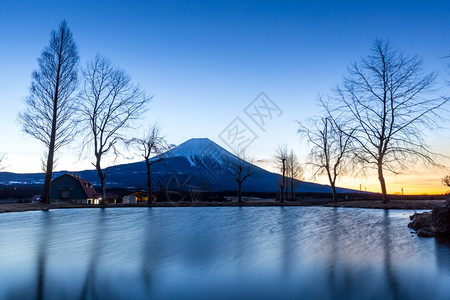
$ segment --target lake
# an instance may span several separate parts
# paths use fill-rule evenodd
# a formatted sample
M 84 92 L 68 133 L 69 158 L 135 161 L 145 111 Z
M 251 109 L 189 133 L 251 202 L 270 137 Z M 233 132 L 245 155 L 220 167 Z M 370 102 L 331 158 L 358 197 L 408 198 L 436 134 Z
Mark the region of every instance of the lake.
M 450 299 L 450 246 L 431 239 L 419 238 L 407 228 L 411 211 L 313 207 L 200 207 L 196 208 L 122 208 L 57 210 L 0 214 L 0 299 Z

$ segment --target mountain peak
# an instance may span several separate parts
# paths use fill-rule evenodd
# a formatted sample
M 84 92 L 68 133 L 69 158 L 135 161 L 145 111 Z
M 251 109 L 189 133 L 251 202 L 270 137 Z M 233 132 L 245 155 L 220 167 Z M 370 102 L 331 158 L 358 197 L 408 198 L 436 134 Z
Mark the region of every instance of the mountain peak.
M 208 157 L 209 159 L 213 159 L 217 161 L 221 161 L 225 157 L 233 156 L 232 154 L 214 142 L 207 138 L 193 138 L 188 140 L 176 147 L 170 150 L 167 154 L 172 157 L 184 157 L 190 161 L 191 165 L 195 165 L 195 163 L 199 158 L 203 158 Z
M 208 138 L 192 138 L 188 140 L 179 145 L 179 146 L 184 145 L 192 146 L 193 145 L 206 145 L 215 144 L 213 141 Z

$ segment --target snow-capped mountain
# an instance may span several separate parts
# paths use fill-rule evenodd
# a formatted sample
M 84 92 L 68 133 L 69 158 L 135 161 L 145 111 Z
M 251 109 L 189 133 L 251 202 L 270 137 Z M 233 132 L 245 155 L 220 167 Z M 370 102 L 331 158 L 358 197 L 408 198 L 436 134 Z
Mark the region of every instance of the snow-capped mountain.
M 172 149 L 165 153 L 165 156 L 170 157 L 185 157 L 192 165 L 196 164 L 199 158 L 202 159 L 206 158 L 216 160 L 222 162 L 224 157 L 234 157 L 234 155 L 207 138 L 193 138 L 189 140 Z
M 237 160 L 237 157 L 207 138 L 193 138 L 170 150 L 165 153 L 154 158 L 157 159 L 162 156 L 165 158 L 175 158 L 175 157 L 187 159 L 192 167 L 200 167 L 205 168 L 211 167 L 224 166 L 231 161 Z
M 197 189 L 213 191 L 231 191 L 237 189 L 235 178 L 229 165 L 239 159 L 236 156 L 207 138 L 193 138 L 171 149 L 165 153 L 152 159 L 158 160 L 162 155 L 163 159 L 152 166 L 152 180 L 156 191 L 161 187 L 172 189 Z M 146 169 L 145 162 L 141 162 L 119 165 L 110 168 L 107 186 L 140 189 L 146 189 Z M 246 168 L 251 168 L 251 176 L 242 184 L 243 191 L 262 192 L 277 192 L 280 175 L 270 172 L 247 162 Z M 0 176 L 0 184 L 21 184 L 42 184 L 44 177 L 43 173 L 29 174 L 18 174 L 2 172 Z M 331 189 L 329 186 L 300 181 L 295 192 L 320 193 L 330 193 Z M 86 180 L 98 185 L 99 181 L 95 170 L 76 172 Z M 54 178 L 67 172 L 54 172 Z M 345 189 L 339 189 L 340 192 L 351 192 Z

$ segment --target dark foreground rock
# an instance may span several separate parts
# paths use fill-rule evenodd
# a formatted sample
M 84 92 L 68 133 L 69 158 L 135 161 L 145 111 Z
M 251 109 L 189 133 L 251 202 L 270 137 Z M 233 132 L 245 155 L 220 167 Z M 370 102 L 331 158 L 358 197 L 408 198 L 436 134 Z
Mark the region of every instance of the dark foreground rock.
M 432 212 L 416 213 L 410 217 L 411 221 L 408 225 L 408 227 L 413 229 L 413 230 L 417 231 L 418 236 L 423 237 L 438 237 L 448 239 L 450 238 L 450 200 L 447 200 L 443 206 L 433 208 Z
M 433 225 L 437 232 L 439 233 L 446 234 L 450 234 L 450 200 L 448 200 L 445 206 L 440 208 L 434 208 L 432 214 L 432 219 Z

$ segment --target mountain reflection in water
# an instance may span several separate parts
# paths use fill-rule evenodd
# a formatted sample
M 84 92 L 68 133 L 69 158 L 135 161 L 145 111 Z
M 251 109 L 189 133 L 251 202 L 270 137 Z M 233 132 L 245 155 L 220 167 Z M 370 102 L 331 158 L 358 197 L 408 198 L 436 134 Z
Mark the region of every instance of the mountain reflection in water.
M 208 208 L 123 208 L 52 210 L 47 212 L 10 213 L 0 215 L 0 299 L 268 299 L 450 299 L 450 245 L 430 239 L 420 239 L 407 228 L 410 211 L 309 207 L 212 207 Z

